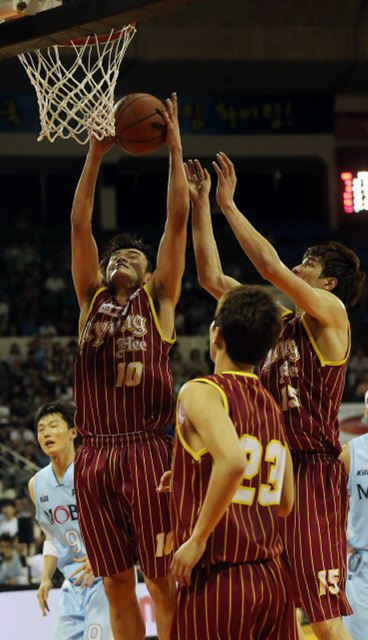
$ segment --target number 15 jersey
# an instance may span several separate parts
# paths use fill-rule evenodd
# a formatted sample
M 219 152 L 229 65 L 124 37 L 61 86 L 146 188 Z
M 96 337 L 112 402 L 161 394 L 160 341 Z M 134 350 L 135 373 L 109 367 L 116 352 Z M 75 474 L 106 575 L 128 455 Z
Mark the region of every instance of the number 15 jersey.
M 270 350 L 261 367 L 260 379 L 282 409 L 285 423 L 285 432 L 291 450 L 312 450 L 337 456 L 340 452 L 338 414 L 343 394 L 350 348 L 350 334 L 348 353 L 343 361 L 326 361 L 320 352 L 305 318 L 305 314 L 298 316 L 291 313 L 286 314 L 284 328 L 275 346 Z

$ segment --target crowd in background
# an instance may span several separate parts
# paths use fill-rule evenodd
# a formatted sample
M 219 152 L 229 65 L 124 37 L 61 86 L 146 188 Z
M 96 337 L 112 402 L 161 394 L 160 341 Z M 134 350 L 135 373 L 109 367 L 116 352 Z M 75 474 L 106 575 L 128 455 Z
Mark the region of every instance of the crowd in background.
M 45 237 L 41 228 L 31 228 L 25 216 L 20 216 L 15 225 L 16 239 L 3 237 L 0 241 L 0 338 L 7 338 L 7 349 L 3 347 L 0 339 L 0 445 L 4 445 L 2 455 L 5 462 L 11 462 L 15 454 L 34 464 L 34 470 L 47 464 L 48 460 L 38 446 L 33 425 L 33 415 L 39 406 L 56 398 L 68 401 L 73 398 L 73 365 L 78 344 L 77 339 L 78 311 L 70 271 L 69 242 L 67 236 Z M 182 294 L 177 310 L 176 321 L 177 341 L 172 350 L 172 366 L 176 393 L 186 380 L 210 373 L 211 367 L 206 336 L 215 310 L 215 301 L 198 286 L 193 250 L 189 247 Z M 0 583 L 13 585 L 37 582 L 38 568 L 42 560 L 39 552 L 42 541 L 38 532 L 32 543 L 32 561 L 26 560 L 29 550 L 18 530 L 18 522 L 31 521 L 32 509 L 27 497 L 27 473 L 21 474 L 15 465 L 12 472 L 2 475 L 0 499 Z M 344 401 L 362 402 L 368 387 L 368 308 L 366 299 L 352 314 L 353 351 L 349 366 Z M 227 230 L 221 229 L 221 254 L 225 272 L 242 282 L 260 282 L 259 277 L 237 249 L 233 236 Z M 291 266 L 301 259 L 302 249 L 315 241 L 278 237 L 272 238 L 285 262 Z M 190 349 L 185 346 L 183 336 L 193 336 Z M 359 247 L 355 246 L 366 268 L 368 264 L 367 256 L 361 254 Z

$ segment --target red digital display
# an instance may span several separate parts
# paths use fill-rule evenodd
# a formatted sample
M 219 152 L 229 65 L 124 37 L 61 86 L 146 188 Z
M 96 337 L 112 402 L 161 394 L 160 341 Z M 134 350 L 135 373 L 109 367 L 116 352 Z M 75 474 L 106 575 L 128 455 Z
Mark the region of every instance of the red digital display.
M 363 213 L 368 213 L 368 171 L 363 170 L 355 173 L 349 171 L 345 171 L 340 174 L 340 177 L 344 184 L 343 199 L 343 208 L 345 213 L 349 215 Z

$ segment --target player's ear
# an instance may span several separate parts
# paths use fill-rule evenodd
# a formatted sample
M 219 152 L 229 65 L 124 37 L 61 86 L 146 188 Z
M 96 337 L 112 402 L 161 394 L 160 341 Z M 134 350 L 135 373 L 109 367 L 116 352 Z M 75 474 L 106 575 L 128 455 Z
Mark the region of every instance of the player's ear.
M 74 440 L 75 440 L 78 434 L 77 428 L 75 427 L 73 427 L 69 430 L 71 438 Z
M 338 283 L 338 279 L 334 277 L 326 277 L 325 280 L 325 289 L 329 291 L 333 291 L 336 287 Z
M 218 349 L 223 349 L 224 347 L 224 340 L 222 332 L 221 327 L 217 326 L 215 326 L 213 330 L 212 340 L 213 344 L 215 344 Z

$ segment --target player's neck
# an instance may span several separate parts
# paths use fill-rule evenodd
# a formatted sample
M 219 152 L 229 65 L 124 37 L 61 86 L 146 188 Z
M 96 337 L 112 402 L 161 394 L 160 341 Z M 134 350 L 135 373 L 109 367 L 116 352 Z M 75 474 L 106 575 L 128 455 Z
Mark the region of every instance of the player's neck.
M 255 368 L 253 365 L 249 365 L 242 363 L 237 363 L 230 359 L 227 353 L 219 351 L 216 356 L 215 367 L 215 373 L 222 373 L 228 371 L 233 371 L 247 373 L 253 373 Z
M 126 287 L 116 288 L 112 290 L 112 293 L 117 302 L 122 306 L 125 306 L 128 302 L 132 294 L 136 291 L 138 287 L 136 286 L 132 286 L 134 287 Z
M 51 461 L 52 467 L 57 478 L 60 483 L 62 481 L 69 466 L 73 463 L 75 456 L 74 446 L 72 450 L 63 451 L 53 456 Z

